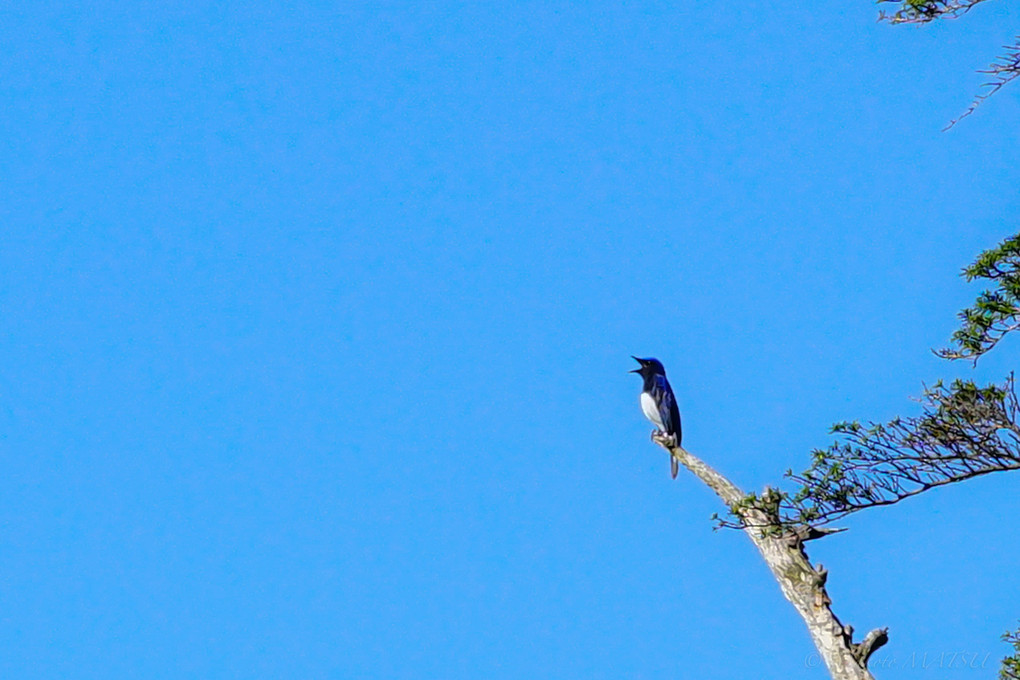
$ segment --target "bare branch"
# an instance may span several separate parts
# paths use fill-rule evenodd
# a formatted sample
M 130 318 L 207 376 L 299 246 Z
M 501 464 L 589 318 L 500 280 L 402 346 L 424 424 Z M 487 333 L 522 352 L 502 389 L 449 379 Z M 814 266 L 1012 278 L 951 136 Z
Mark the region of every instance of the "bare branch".
M 980 104 L 1000 90 L 1005 85 L 1020 76 L 1020 36 L 1016 37 L 1014 44 L 1003 46 L 1005 53 L 997 58 L 987 69 L 977 72 L 991 76 L 990 80 L 981 86 L 987 89 L 975 97 L 966 111 L 948 124 L 942 131 L 949 130 L 959 121 L 973 113 Z
M 866 666 L 868 661 L 873 653 L 888 642 L 888 628 L 879 628 L 871 631 L 862 642 L 854 646 L 854 653 L 861 663 Z
M 820 565 L 812 566 L 804 549 L 804 537 L 817 538 L 807 527 L 803 535 L 779 525 L 778 518 L 767 509 L 749 506 L 740 510 L 745 532 L 762 556 L 786 597 L 802 617 L 823 660 L 835 680 L 875 680 L 866 667 L 871 652 L 887 640 L 887 636 L 880 641 L 870 635 L 860 643 L 853 643 L 853 627 L 843 625 L 831 610 L 831 600 L 825 588 L 828 572 Z M 676 446 L 672 437 L 653 434 L 653 439 L 718 495 L 726 505 L 732 507 L 744 498 L 745 494 L 724 476 L 683 448 Z

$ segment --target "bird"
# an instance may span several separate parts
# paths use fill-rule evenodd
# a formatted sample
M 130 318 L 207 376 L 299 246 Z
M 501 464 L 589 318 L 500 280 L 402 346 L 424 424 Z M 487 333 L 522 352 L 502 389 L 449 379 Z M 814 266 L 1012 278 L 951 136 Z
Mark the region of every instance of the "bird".
M 665 370 L 661 362 L 654 358 L 643 359 L 632 356 L 641 366 L 629 372 L 639 374 L 644 380 L 640 399 L 640 403 L 644 416 L 657 427 L 656 433 L 662 433 L 671 437 L 676 448 L 681 445 L 682 432 L 680 416 L 675 396 L 665 374 Z M 674 480 L 678 473 L 678 460 L 671 455 L 671 475 Z

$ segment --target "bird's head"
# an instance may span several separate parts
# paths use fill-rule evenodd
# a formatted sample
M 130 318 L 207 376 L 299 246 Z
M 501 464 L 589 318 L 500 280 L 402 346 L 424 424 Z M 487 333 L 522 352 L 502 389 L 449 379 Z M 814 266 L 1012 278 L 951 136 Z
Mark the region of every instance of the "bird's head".
M 629 372 L 641 374 L 642 376 L 653 375 L 665 375 L 665 371 L 663 365 L 659 360 L 652 358 L 648 358 L 644 359 L 631 356 L 641 364 L 639 368 Z

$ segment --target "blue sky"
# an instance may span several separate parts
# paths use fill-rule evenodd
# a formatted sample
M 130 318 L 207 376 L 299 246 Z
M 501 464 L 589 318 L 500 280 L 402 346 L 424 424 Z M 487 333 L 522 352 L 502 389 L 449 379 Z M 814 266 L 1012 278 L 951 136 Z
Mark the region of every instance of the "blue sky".
M 1017 230 L 1017 91 L 1008 88 L 947 134 L 939 130 L 967 107 L 984 67 L 1020 27 L 1020 12 L 1010 3 L 984 3 L 964 19 L 919 29 L 878 24 L 871 2 L 764 5 L 708 3 L 148 3 L 10 3 L 0 10 L 0 454 L 0 675 L 6 678 L 824 678 L 805 630 L 743 535 L 711 531 L 718 502 L 686 474 L 671 483 L 666 456 L 649 442 L 630 354 L 662 359 L 681 403 L 686 445 L 749 491 L 777 481 L 786 468 L 802 469 L 834 421 L 916 413 L 910 397 L 941 376 L 996 380 L 1016 367 L 1017 341 L 1007 341 L 975 369 L 934 358 L 976 290 L 957 277 L 973 255 Z M 827 566 L 836 613 L 860 630 L 890 625 L 891 641 L 875 660 L 878 678 L 991 677 L 1006 648 L 997 637 L 1020 618 L 1016 529 L 1020 475 L 985 478 L 847 520 L 850 531 L 814 545 L 811 557 Z

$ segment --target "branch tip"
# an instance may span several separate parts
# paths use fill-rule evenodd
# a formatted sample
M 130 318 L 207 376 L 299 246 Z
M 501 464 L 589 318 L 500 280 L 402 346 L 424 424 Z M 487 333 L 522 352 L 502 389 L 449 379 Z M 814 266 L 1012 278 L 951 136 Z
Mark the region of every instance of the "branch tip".
M 854 656 L 858 660 L 862 667 L 866 668 L 869 660 L 873 653 L 888 642 L 888 628 L 879 628 L 871 631 L 864 639 L 861 643 L 852 646 Z

